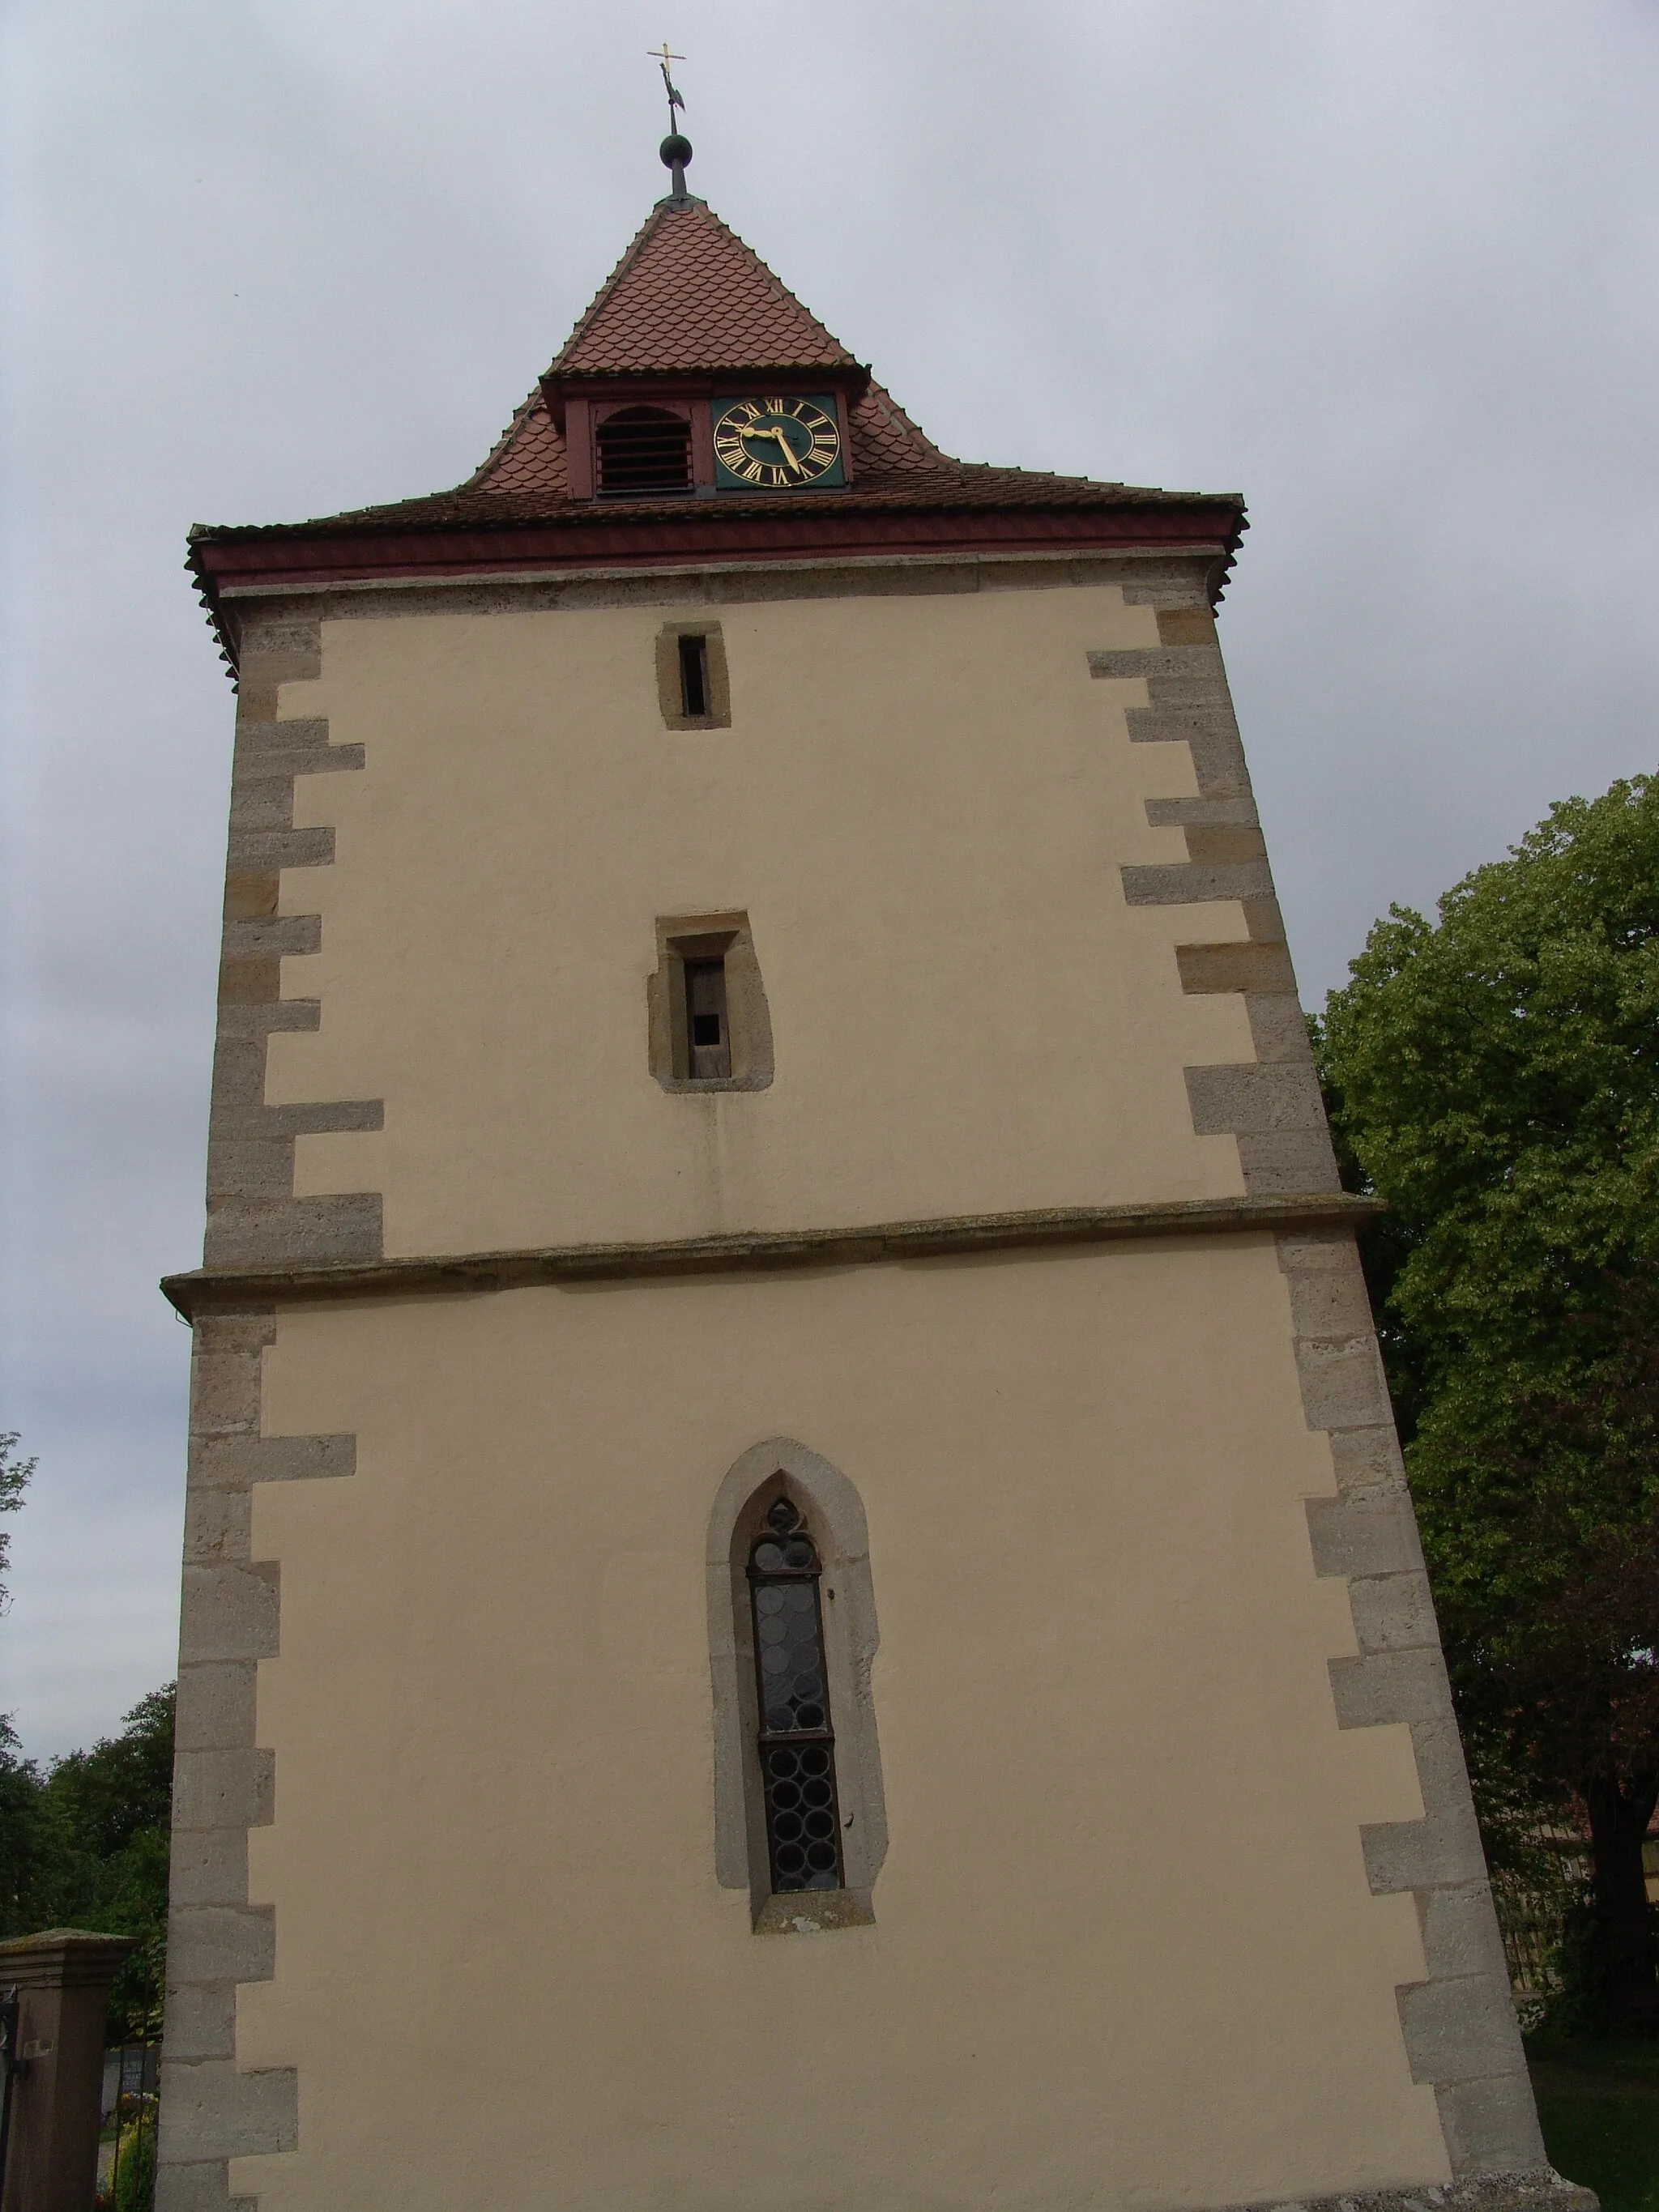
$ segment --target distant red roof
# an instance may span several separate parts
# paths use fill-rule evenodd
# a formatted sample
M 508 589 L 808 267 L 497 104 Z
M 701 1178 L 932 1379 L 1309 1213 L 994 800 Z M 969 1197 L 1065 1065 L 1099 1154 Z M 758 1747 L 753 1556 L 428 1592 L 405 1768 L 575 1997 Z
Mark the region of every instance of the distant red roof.
M 703 202 L 691 199 L 659 204 L 551 364 L 554 376 L 598 376 L 644 373 L 702 373 L 724 369 L 856 368 L 854 357 Z

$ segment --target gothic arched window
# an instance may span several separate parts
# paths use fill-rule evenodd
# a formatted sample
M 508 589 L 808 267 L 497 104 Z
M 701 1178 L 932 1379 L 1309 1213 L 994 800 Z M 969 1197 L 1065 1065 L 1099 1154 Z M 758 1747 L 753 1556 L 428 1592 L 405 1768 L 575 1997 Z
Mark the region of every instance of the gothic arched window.
M 821 1563 L 803 1514 L 787 1496 L 779 1496 L 766 1512 L 763 1532 L 751 1548 L 748 1573 L 753 1615 L 759 1716 L 758 1750 L 763 1784 L 772 1892 L 777 1893 L 842 1887 L 840 1826 L 820 1593 Z

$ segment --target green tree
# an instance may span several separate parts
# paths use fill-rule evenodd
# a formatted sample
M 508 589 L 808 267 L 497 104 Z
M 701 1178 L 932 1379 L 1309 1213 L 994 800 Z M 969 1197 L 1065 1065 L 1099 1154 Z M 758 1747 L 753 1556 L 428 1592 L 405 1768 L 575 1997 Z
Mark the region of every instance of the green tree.
M 20 1935 L 57 1926 L 76 1926 L 137 1937 L 137 1948 L 121 1970 L 112 1995 L 111 2033 L 143 2039 L 158 2033 L 165 1958 L 174 1694 L 170 1684 L 143 1698 L 126 1717 L 122 1734 L 57 1760 L 45 1777 L 15 1756 L 15 1737 L 0 1742 L 0 1846 L 10 1852 L 0 1885 L 0 1935 Z M 15 1821 L 5 1826 L 15 1798 Z
M 21 1437 L 17 1431 L 0 1431 L 0 1513 L 15 1512 L 21 1507 L 25 1490 L 39 1463 L 33 1456 L 24 1462 L 15 1456 Z M 3 1612 L 9 1601 L 9 1589 L 5 1578 L 9 1565 L 9 1530 L 0 1530 L 0 1612 Z
M 0 1935 L 26 1932 L 20 1924 L 27 1910 L 27 1899 L 33 1886 L 40 1839 L 40 1802 L 44 1784 L 35 1763 L 24 1758 L 9 1715 L 0 1715 Z
M 46 1775 L 22 1754 L 9 1715 L 0 1715 L 0 1936 L 22 1936 L 55 1926 L 77 1926 L 137 1937 L 137 1947 L 121 1971 L 112 1992 L 109 2029 L 117 2036 L 149 2039 L 159 2033 L 166 1946 L 175 1687 L 170 1684 L 148 1694 L 126 1715 L 122 1734 L 54 1761 Z M 37 1462 L 16 1458 L 17 1432 L 0 1431 L 0 1512 L 16 1510 Z M 7 1565 L 8 1537 L 0 1532 L 0 1571 Z M 8 1594 L 0 1584 L 0 1610 Z
M 15 1932 L 10 1916 L 21 1908 L 35 1863 L 38 1802 L 42 1782 L 34 1763 L 23 1758 L 9 1714 L 0 1714 L 0 1926 L 8 1933 Z M 0 1513 L 15 1512 L 23 1503 L 23 1493 L 37 1466 L 36 1459 L 18 1460 L 19 1431 L 0 1431 Z M 0 1613 L 9 1605 L 9 1530 L 0 1529 Z
M 1375 926 L 1346 988 L 1331 994 L 1315 1039 L 1340 1147 L 1352 1181 L 1387 1200 L 1390 1214 L 1366 1251 L 1460 1717 L 1477 1756 L 1526 1778 L 1540 1806 L 1576 1802 L 1590 1826 L 1595 1888 L 1589 1950 L 1607 2008 L 1626 2020 L 1659 2027 L 1659 1947 L 1643 1882 L 1640 1841 L 1659 1799 L 1659 778 L 1638 778 L 1594 800 L 1564 801 L 1502 861 L 1477 870 L 1441 900 L 1436 923 L 1401 907 Z
M 152 2112 L 145 2114 L 122 2145 L 112 2196 L 113 2212 L 151 2212 L 155 2183 L 155 2120 Z

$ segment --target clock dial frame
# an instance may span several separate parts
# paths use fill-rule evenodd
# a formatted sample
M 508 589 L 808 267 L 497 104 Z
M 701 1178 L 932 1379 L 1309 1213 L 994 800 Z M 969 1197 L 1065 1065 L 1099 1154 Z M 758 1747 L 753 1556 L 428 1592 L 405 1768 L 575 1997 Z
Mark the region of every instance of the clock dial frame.
M 787 395 L 718 400 L 713 405 L 713 436 L 717 484 L 720 489 L 768 492 L 833 487 L 846 483 L 841 436 L 834 396 Z

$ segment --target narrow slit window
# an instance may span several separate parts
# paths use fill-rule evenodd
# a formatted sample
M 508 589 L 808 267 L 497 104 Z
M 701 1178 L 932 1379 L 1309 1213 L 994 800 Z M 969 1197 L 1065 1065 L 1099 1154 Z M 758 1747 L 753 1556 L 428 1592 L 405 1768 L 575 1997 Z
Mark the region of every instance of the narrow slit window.
M 720 957 L 687 959 L 684 963 L 688 1072 L 692 1079 L 726 1079 L 732 1074 L 732 1061 L 725 958 Z
M 780 1496 L 768 1510 L 762 1534 L 752 1548 L 748 1571 L 752 1604 L 760 1718 L 758 1752 L 763 1784 L 771 1887 L 774 1894 L 843 1887 L 839 1813 L 819 1590 L 822 1565 L 802 1513 L 787 1496 Z
M 653 653 L 658 698 L 664 723 L 670 730 L 704 732 L 732 726 L 730 683 L 721 627 L 718 621 L 693 619 L 666 622 L 656 634 Z
M 709 712 L 709 691 L 707 640 L 700 635 L 683 635 L 678 640 L 682 712 L 688 719 L 706 718 Z

